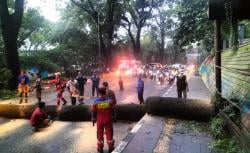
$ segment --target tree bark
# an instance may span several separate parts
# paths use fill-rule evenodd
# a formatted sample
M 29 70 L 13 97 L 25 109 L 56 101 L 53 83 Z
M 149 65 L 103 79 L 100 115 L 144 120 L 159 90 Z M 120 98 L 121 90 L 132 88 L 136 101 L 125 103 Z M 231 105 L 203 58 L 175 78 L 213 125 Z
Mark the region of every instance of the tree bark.
M 141 27 L 137 27 L 136 42 L 135 41 L 134 51 L 135 57 L 137 60 L 141 60 L 142 59 L 141 48 L 141 44 L 140 40 L 141 34 Z
M 106 53 L 107 55 L 106 60 L 107 60 L 106 64 L 109 66 L 110 66 L 112 59 L 112 52 L 111 50 L 113 45 L 112 44 L 113 37 L 114 31 L 114 19 L 113 21 L 114 16 L 114 12 L 115 2 L 112 0 L 108 0 L 107 2 L 108 6 L 107 15 L 107 26 L 108 24 L 107 31 L 108 38 L 107 47 Z
M 160 51 L 160 62 L 163 63 L 164 56 L 164 52 L 165 40 L 164 42 L 165 38 L 165 31 L 164 27 L 162 27 L 160 28 L 161 34 L 160 33 L 161 38 Z
M 15 8 L 14 6 L 15 11 L 13 14 L 9 14 L 7 2 L 7 0 L 1 0 L 0 3 L 0 16 L 2 32 L 4 43 L 5 51 L 5 55 L 7 67 L 11 72 L 12 75 L 8 81 L 8 88 L 14 91 L 17 87 L 17 78 L 19 74 L 20 70 L 19 64 L 19 60 L 17 48 L 17 39 L 22 20 L 23 14 L 24 0 L 16 0 L 15 3 Z

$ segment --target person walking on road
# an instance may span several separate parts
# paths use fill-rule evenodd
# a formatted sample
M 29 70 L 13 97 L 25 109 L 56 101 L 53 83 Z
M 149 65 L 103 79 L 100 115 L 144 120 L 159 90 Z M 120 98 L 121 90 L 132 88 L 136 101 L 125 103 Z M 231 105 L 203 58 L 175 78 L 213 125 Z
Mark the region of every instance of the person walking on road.
M 95 94 L 95 90 L 98 98 L 98 93 L 99 95 L 98 90 L 100 81 L 100 77 L 98 76 L 96 72 L 95 71 L 92 77 L 91 76 L 92 86 L 92 96 L 93 98 Z
M 93 105 L 92 108 L 92 117 L 93 125 L 96 121 L 97 125 L 97 150 L 99 153 L 103 153 L 104 141 L 104 133 L 106 134 L 107 144 L 108 144 L 109 152 L 110 153 L 114 150 L 114 145 L 115 141 L 113 138 L 113 119 L 112 121 L 113 104 L 112 99 L 106 97 L 106 89 L 101 87 L 101 88 L 98 89 L 99 95 L 99 97 L 95 100 Z M 104 131 L 105 129 L 105 133 Z
M 66 86 L 66 85 L 65 81 L 61 78 L 61 74 L 62 73 L 59 72 L 55 73 L 55 79 L 53 80 L 48 81 L 49 84 L 55 84 L 57 95 L 57 106 L 60 106 L 60 101 L 62 100 L 64 102 L 63 105 L 66 105 L 67 102 L 63 96 L 64 90 Z
M 137 85 L 137 89 L 138 97 L 140 104 L 144 104 L 143 94 L 144 92 L 144 81 L 142 79 L 141 75 L 139 75 Z
M 122 77 L 120 75 L 119 78 L 119 85 L 120 91 L 123 91 L 124 90 Z
M 183 74 L 183 71 L 180 75 L 180 76 L 177 77 L 176 85 L 177 89 L 177 94 L 178 98 L 183 98 L 181 97 L 186 98 L 187 98 L 187 93 L 189 90 L 187 81 L 186 77 L 187 76 Z
M 69 94 L 70 92 L 70 97 L 72 105 L 75 105 L 76 103 L 77 88 L 77 82 L 72 76 L 71 79 L 67 82 L 66 86 L 68 90 Z
M 78 93 L 79 91 L 79 96 L 84 96 L 84 87 L 87 81 L 87 78 L 83 76 L 81 72 L 79 72 L 77 78 L 76 76 L 77 85 Z M 84 98 L 81 97 L 77 100 L 79 101 L 79 105 L 85 104 L 84 103 Z

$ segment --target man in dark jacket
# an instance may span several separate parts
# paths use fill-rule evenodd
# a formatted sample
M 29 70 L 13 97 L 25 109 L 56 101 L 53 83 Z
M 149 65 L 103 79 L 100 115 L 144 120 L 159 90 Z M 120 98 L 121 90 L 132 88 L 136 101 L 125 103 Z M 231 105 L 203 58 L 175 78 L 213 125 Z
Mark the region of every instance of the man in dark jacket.
M 189 90 L 187 81 L 186 77 L 187 76 L 182 73 L 180 75 L 180 76 L 177 77 L 176 85 L 177 89 L 177 92 L 178 98 L 183 98 L 181 97 L 186 98 L 187 98 L 187 93 Z
M 79 92 L 79 96 L 84 96 L 84 87 L 87 81 L 87 78 L 83 76 L 81 72 L 79 72 L 77 78 L 76 77 L 78 92 Z M 79 101 L 79 105 L 84 104 L 83 100 L 84 102 L 84 99 L 83 98 L 79 98 L 78 101 Z
M 95 71 L 92 77 L 91 76 L 92 84 L 92 94 L 93 98 L 96 90 L 97 95 L 97 98 L 99 94 L 98 91 L 100 80 L 100 79 L 96 72 Z

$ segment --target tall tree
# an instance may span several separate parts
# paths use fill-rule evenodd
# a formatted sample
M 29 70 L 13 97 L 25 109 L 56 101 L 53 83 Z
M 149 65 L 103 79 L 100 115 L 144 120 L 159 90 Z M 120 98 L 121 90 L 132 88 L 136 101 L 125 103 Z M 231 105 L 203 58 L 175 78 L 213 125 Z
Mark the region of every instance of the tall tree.
M 119 25 L 121 17 L 121 12 L 122 8 L 120 3 L 119 0 L 108 0 L 104 1 L 90 0 L 71 0 L 72 4 L 73 3 L 83 10 L 94 22 L 97 26 L 99 30 L 99 34 L 101 52 L 102 52 L 106 61 L 106 64 L 110 64 L 112 53 L 111 49 L 112 49 L 114 34 L 116 29 Z
M 165 45 L 165 41 L 166 37 L 170 38 L 174 37 L 172 35 L 172 31 L 175 24 L 173 20 L 173 12 L 169 6 L 173 4 L 170 3 L 168 7 L 167 5 L 165 5 L 162 7 L 157 7 L 155 12 L 156 12 L 154 20 L 156 24 L 153 25 L 152 23 L 151 27 L 152 35 L 151 35 L 155 41 L 158 49 L 159 51 L 159 59 L 162 64 L 164 59 L 165 53 L 164 54 Z M 165 8 L 168 8 L 166 11 Z
M 124 13 L 123 20 L 123 26 L 127 31 L 133 45 L 134 53 L 134 54 L 137 59 L 141 59 L 142 54 L 141 51 L 141 36 L 142 28 L 147 25 L 146 24 L 147 20 L 152 17 L 152 11 L 154 7 L 157 4 L 153 1 L 155 0 L 125 0 L 124 2 L 126 6 L 127 12 Z M 135 32 L 135 34 L 133 34 L 133 29 Z
M 17 78 L 20 71 L 19 62 L 19 60 L 17 48 L 17 39 L 23 16 L 24 6 L 24 0 L 15 0 L 13 10 L 11 13 L 9 10 L 7 0 L 1 0 L 0 3 L 0 17 L 2 33 L 3 38 L 4 42 L 5 54 L 7 67 L 11 70 L 12 76 L 9 80 L 8 85 L 9 85 L 9 89 L 13 90 L 17 88 Z
M 19 45 L 16 47 L 21 48 L 19 47 L 24 46 L 28 49 L 26 50 L 37 49 L 38 47 L 39 46 L 44 46 L 46 45 L 45 38 L 43 40 L 42 37 L 48 36 L 49 38 L 49 34 L 51 30 L 49 26 L 49 22 L 42 16 L 39 14 L 39 10 L 32 8 L 28 8 L 30 9 L 25 10 L 23 16 L 22 23 L 20 29 L 17 44 Z
M 175 43 L 180 46 L 183 47 L 199 41 L 203 43 L 206 42 L 207 50 L 210 51 L 213 46 L 212 47 L 213 29 L 213 25 L 211 21 L 209 21 L 207 13 L 208 7 L 208 1 L 206 0 L 197 0 L 190 2 L 190 0 L 178 0 L 176 7 L 176 13 L 178 14 L 179 24 L 175 37 Z

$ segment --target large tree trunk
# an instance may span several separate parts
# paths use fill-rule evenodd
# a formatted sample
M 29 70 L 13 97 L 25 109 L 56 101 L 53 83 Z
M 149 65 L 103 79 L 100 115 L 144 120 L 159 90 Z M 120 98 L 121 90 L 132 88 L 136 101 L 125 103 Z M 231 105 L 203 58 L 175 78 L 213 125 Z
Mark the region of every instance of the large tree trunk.
M 7 0 L 1 0 L 0 3 L 0 17 L 2 32 L 5 48 L 5 54 L 8 70 L 9 68 L 12 74 L 12 75 L 8 81 L 8 83 L 9 89 L 13 90 L 17 88 L 17 78 L 20 71 L 19 62 L 19 60 L 17 48 L 17 39 L 22 20 L 23 14 L 24 0 L 15 0 L 14 11 L 14 13 L 10 14 L 9 15 Z
M 138 30 L 136 36 L 136 42 L 134 48 L 134 53 L 135 57 L 137 60 L 141 60 L 142 59 L 141 48 L 140 35 L 141 37 L 141 28 L 138 28 Z
M 100 55 L 100 59 L 103 55 L 105 61 L 103 61 L 107 66 L 109 63 L 109 59 L 108 61 L 109 56 L 106 45 L 105 44 L 103 38 L 103 34 L 101 26 L 99 24 L 100 28 L 99 26 L 99 32 L 100 46 L 100 53 L 101 51 Z M 101 58 L 100 60 L 98 56 L 98 61 L 101 60 Z
M 106 56 L 107 63 L 105 63 L 109 66 L 111 65 L 112 57 L 112 45 L 113 47 L 112 43 L 114 30 L 114 19 L 113 21 L 114 13 L 114 7 L 116 6 L 112 6 L 116 4 L 115 3 L 113 0 L 109 0 L 107 1 L 108 5 L 107 20 L 108 25 L 107 30 L 108 39 L 107 46 L 107 58 Z
M 165 38 L 165 33 L 164 28 L 161 28 L 161 38 L 160 51 L 160 55 L 159 53 L 160 57 L 160 62 L 163 63 L 164 56 L 164 52 L 165 40 L 164 42 Z
M 8 81 L 8 88 L 12 90 L 15 90 L 17 87 L 17 78 L 20 72 L 19 61 L 18 53 L 17 48 L 17 35 L 14 33 L 18 33 L 12 28 L 7 28 L 2 31 L 4 41 L 5 49 L 5 56 L 7 67 L 11 72 L 12 76 L 11 77 Z

